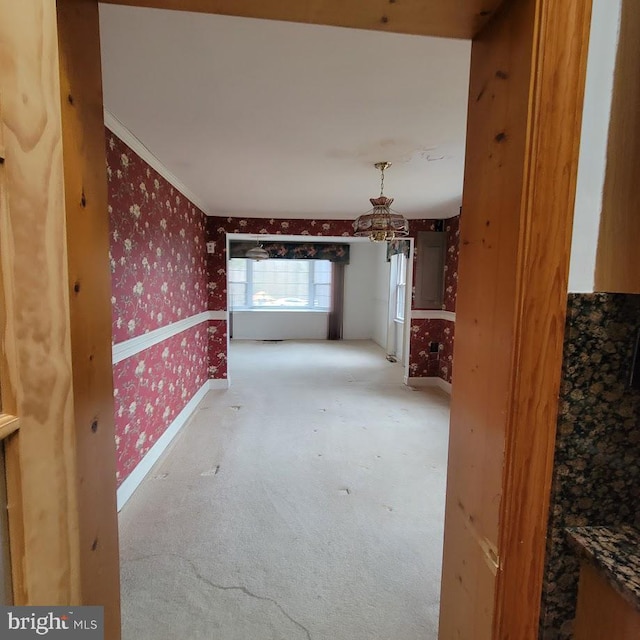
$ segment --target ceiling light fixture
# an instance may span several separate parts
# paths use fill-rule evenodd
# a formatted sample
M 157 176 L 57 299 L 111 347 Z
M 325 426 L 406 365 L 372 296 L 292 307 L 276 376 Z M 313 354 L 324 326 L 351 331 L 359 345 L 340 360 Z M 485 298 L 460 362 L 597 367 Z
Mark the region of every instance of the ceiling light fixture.
M 246 258 L 258 261 L 269 259 L 270 255 L 263 247 L 258 238 L 256 238 L 256 246 L 248 250 L 245 254 Z
M 391 162 L 379 162 L 374 165 L 381 173 L 380 197 L 370 199 L 373 209 L 365 214 L 359 216 L 353 224 L 355 236 L 367 237 L 374 242 L 381 242 L 395 239 L 396 237 L 407 236 L 409 232 L 408 221 L 400 214 L 394 212 L 389 208 L 394 199 L 385 197 L 383 193 L 384 185 L 384 171 L 391 166 Z

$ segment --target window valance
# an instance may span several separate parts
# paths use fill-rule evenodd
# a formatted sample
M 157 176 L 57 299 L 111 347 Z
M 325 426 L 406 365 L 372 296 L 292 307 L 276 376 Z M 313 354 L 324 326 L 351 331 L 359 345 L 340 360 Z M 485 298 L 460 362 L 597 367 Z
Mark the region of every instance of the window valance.
M 409 257 L 410 245 L 409 240 L 398 239 L 387 242 L 387 261 L 388 263 L 393 255 L 403 254 L 407 258 Z
M 268 252 L 270 258 L 287 259 L 305 259 L 326 260 L 337 263 L 348 264 L 350 255 L 350 244 L 322 243 L 273 242 L 261 242 L 262 247 Z M 230 241 L 230 258 L 245 258 L 248 250 L 256 246 L 256 241 Z

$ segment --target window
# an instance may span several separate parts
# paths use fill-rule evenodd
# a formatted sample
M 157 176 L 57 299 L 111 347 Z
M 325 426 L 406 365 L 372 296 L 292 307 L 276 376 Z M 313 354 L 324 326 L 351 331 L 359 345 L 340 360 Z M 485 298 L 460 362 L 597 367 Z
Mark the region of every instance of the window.
M 273 259 L 255 261 L 244 258 L 231 258 L 229 262 L 229 298 L 231 310 L 244 309 L 288 309 L 311 310 L 328 310 L 331 302 L 331 262 L 323 260 L 305 260 Z
M 396 275 L 395 292 L 396 303 L 395 318 L 402 321 L 405 319 L 406 290 L 407 258 L 402 254 L 398 254 L 394 256 L 396 263 L 396 267 L 395 271 Z

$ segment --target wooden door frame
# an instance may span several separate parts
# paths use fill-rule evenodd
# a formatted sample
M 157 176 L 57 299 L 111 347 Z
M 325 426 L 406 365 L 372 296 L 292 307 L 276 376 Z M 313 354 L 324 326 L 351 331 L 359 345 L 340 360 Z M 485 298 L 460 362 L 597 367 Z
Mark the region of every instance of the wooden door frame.
M 19 417 L 21 485 L 24 496 L 24 601 L 36 604 L 105 604 L 108 639 L 119 639 L 119 592 L 109 300 L 108 233 L 97 0 L 57 0 L 40 0 L 0 0 L 0 110 L 0 186 L 0 270 L 1 334 L 0 369 L 3 409 Z M 495 142 L 506 144 L 519 137 L 524 141 L 521 197 L 512 211 L 519 221 L 512 278 L 513 298 L 511 323 L 487 337 L 498 349 L 508 342 L 510 369 L 499 392 L 505 404 L 502 476 L 497 540 L 475 538 L 476 553 L 495 569 L 496 586 L 488 601 L 481 603 L 473 578 L 467 586 L 472 606 L 463 614 L 472 619 L 487 610 L 493 639 L 532 639 L 537 628 L 562 352 L 562 342 L 591 0 L 508 0 L 500 7 L 500 0 L 422 0 L 364 3 L 359 0 L 112 0 L 120 4 L 183 9 L 392 31 L 474 38 L 474 51 L 486 46 L 477 35 L 518 4 L 531 8 L 530 72 L 511 84 L 527 102 L 526 124 L 517 131 L 495 130 Z M 470 206 L 463 212 L 461 261 L 472 255 L 475 225 L 486 213 Z M 453 409 L 464 408 L 464 376 L 454 374 Z M 458 318 L 458 332 L 473 335 L 473 317 Z M 487 141 L 469 131 L 468 153 Z M 452 424 L 452 434 L 465 431 L 463 422 Z M 456 616 L 455 607 L 445 606 L 443 615 Z M 470 111 L 480 98 L 470 95 Z M 46 296 L 39 289 L 43 279 L 47 283 Z M 463 525 L 475 532 L 472 518 Z M 449 506 L 457 498 L 448 492 Z M 465 200 L 471 195 L 465 183 Z

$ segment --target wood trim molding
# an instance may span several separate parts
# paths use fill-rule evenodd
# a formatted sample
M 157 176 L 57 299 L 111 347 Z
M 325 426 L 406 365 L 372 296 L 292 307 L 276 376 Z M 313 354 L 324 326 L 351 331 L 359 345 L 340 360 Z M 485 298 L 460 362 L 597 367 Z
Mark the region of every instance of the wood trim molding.
M 405 0 L 395 3 L 388 0 L 374 0 L 366 3 L 361 0 L 202 0 L 105 0 L 107 3 L 207 13 L 364 29 L 420 35 L 471 39 L 491 17 L 504 0 Z
M 637 640 L 640 627 L 640 611 L 618 593 L 614 588 L 601 568 L 595 566 L 589 561 L 582 559 L 581 563 L 574 633 L 575 640 Z
M 473 42 L 466 159 L 456 318 L 455 388 L 452 397 L 440 627 L 441 639 L 457 638 L 526 640 L 537 638 L 563 346 L 571 236 L 590 17 L 590 0 L 513 0 L 505 4 Z
M 4 161 L 0 166 L 0 370 L 3 410 L 20 418 L 20 429 L 5 442 L 15 604 L 52 605 L 78 604 L 81 600 L 80 549 L 72 358 L 70 339 L 67 246 L 63 170 L 59 65 L 56 7 L 55 1 L 23 2 L 0 0 L 0 40 L 3 44 L 0 60 L 0 144 Z
M 516 327 L 510 396 L 499 545 L 501 560 L 497 586 L 494 638 L 537 638 L 544 566 L 550 494 L 553 468 L 567 298 L 569 265 L 592 4 L 591 0 L 537 0 L 533 83 L 530 109 L 526 167 L 516 291 Z
M 456 313 L 448 311 L 440 310 L 411 310 L 411 320 L 434 319 L 440 319 L 449 321 L 454 322 L 456 321 Z
M 158 159 L 127 127 L 108 110 L 104 107 L 104 122 L 106 127 L 121 140 L 193 204 L 201 210 L 206 215 L 211 215 L 206 204 Z
M 212 320 L 227 321 L 227 311 L 206 311 L 130 339 L 112 346 L 112 363 L 116 364 L 139 353 L 144 350 L 149 348 L 202 323 Z
M 68 275 L 64 282 L 69 296 L 69 326 L 66 338 L 71 347 L 73 401 L 69 407 L 75 427 L 70 439 L 74 446 L 77 502 L 67 508 L 78 517 L 78 540 L 75 547 L 79 555 L 80 589 L 76 601 L 82 604 L 98 603 L 104 606 L 105 637 L 118 640 L 121 634 L 118 529 L 116 503 L 116 463 L 114 409 L 111 350 L 111 273 L 109 259 L 110 238 L 102 93 L 98 0 L 56 0 L 59 72 L 60 84 L 57 104 L 61 105 L 63 172 L 59 177 L 64 189 Z
M 19 419 L 14 416 L 6 414 L 0 414 L 0 440 L 3 440 L 16 431 L 19 427 Z

